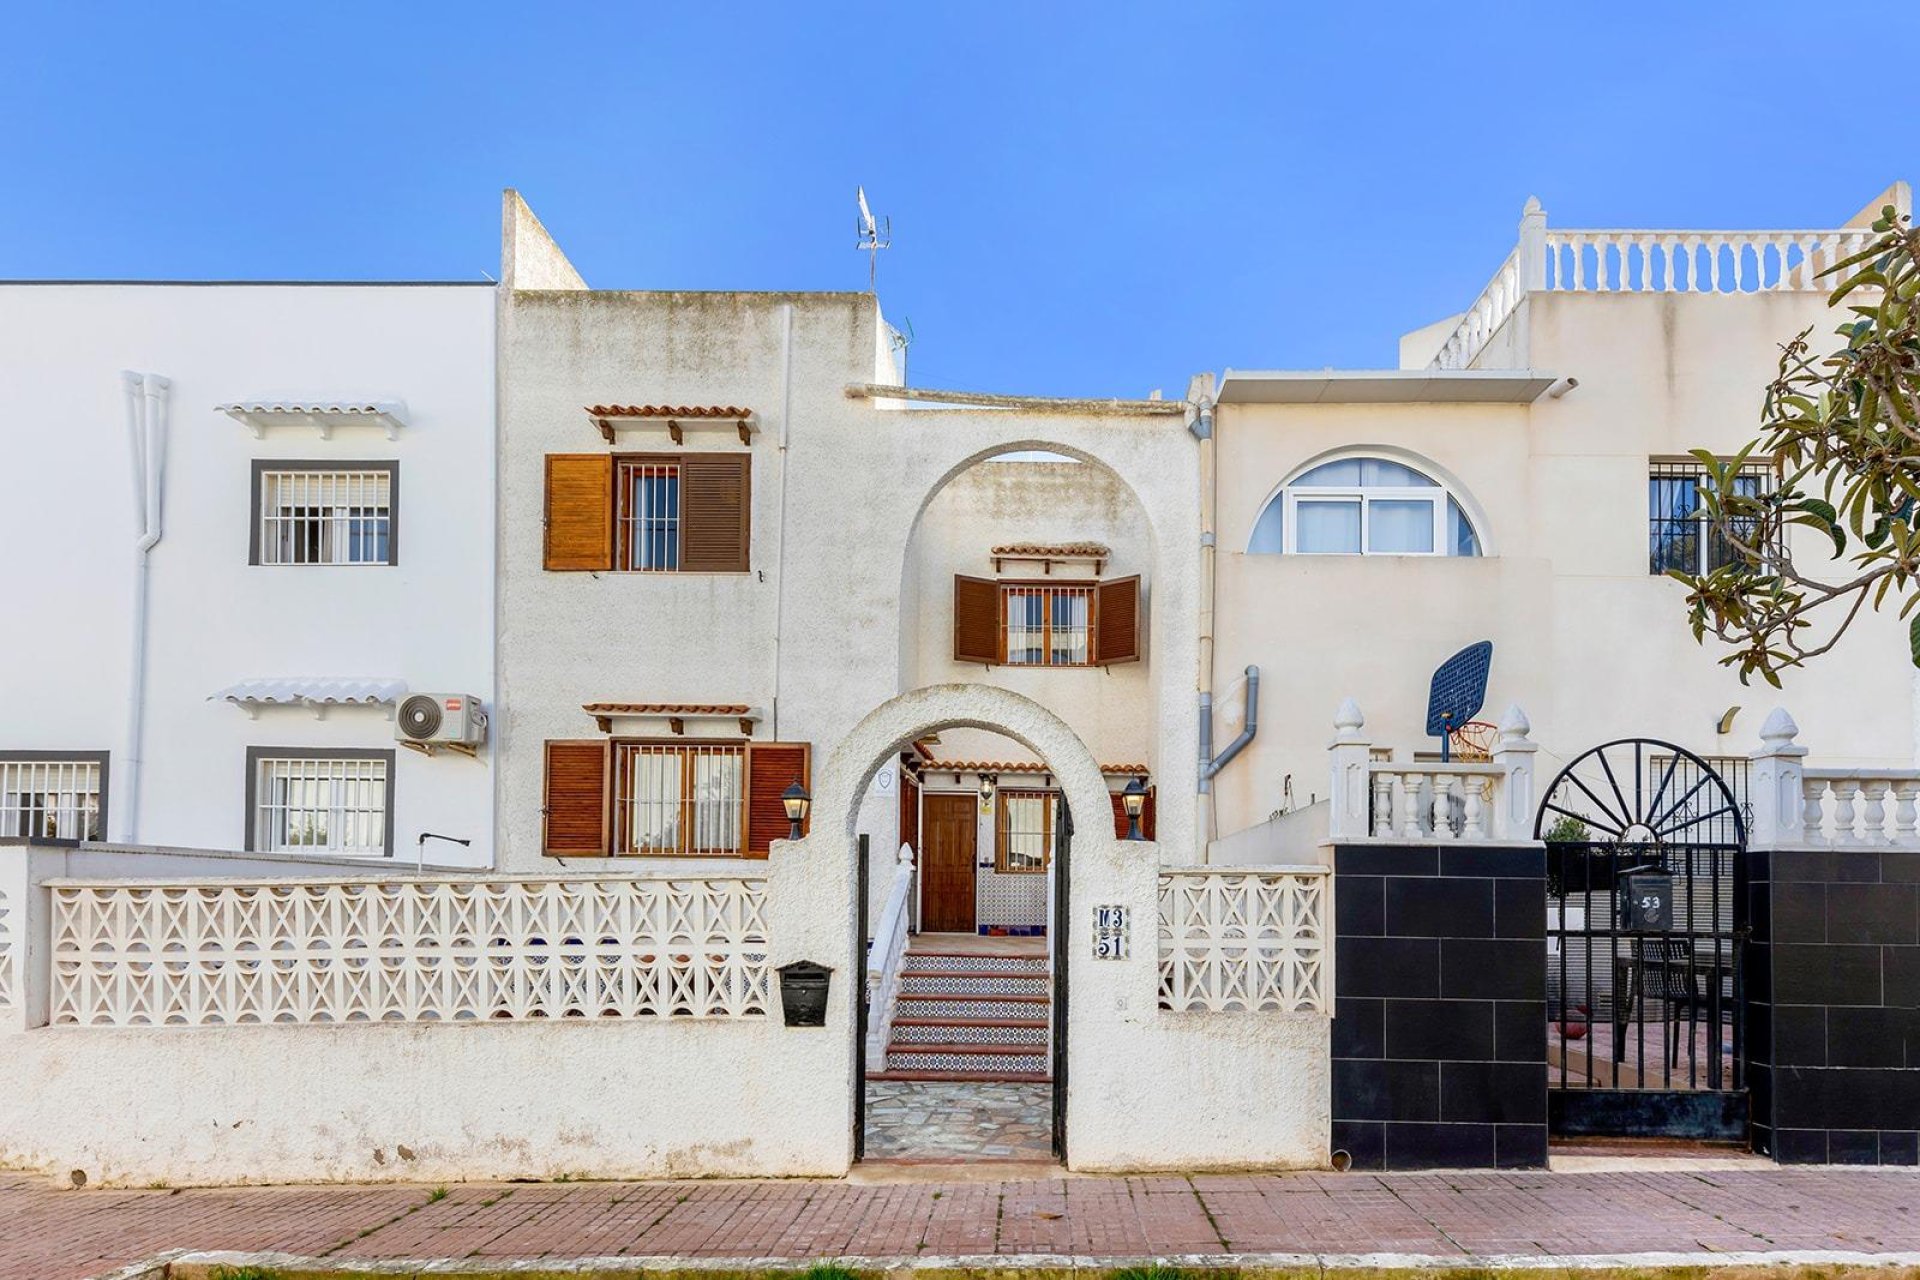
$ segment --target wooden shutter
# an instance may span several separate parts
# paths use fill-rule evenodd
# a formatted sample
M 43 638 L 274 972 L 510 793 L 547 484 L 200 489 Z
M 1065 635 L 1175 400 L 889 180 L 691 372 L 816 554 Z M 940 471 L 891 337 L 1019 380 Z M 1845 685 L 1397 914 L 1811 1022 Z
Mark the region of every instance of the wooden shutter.
M 1149 787 L 1142 808 L 1140 823 L 1143 838 L 1149 841 L 1156 840 L 1155 801 L 1156 788 Z M 1116 838 L 1125 840 L 1130 832 L 1122 795 L 1118 792 L 1109 792 Z
M 750 453 L 693 453 L 680 457 L 682 545 L 680 569 L 691 572 L 746 572 L 749 568 L 750 532 Z
M 1095 589 L 1097 594 L 1093 662 L 1100 665 L 1138 661 L 1140 657 L 1140 578 L 1135 576 L 1100 582 Z
M 810 744 L 755 742 L 748 745 L 747 858 L 767 858 L 773 840 L 787 838 L 790 827 L 781 795 L 796 780 L 810 790 Z M 809 823 L 802 826 L 803 835 L 809 827 Z
M 545 746 L 545 785 L 543 805 L 543 854 L 547 856 L 604 856 L 609 852 L 607 814 L 608 744 L 605 740 L 579 741 L 546 741 Z
M 1003 661 L 1000 650 L 1000 586 L 993 580 L 956 575 L 954 579 L 954 661 L 994 664 Z
M 612 457 L 605 454 L 546 456 L 544 567 L 549 570 L 566 571 L 606 570 L 612 568 Z

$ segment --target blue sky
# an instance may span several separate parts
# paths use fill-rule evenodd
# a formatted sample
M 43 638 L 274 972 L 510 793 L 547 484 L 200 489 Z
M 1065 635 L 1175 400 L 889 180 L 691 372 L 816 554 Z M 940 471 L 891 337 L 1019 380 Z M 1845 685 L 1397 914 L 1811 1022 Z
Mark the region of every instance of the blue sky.
M 867 264 L 851 245 L 855 183 L 893 220 L 894 244 L 879 265 L 888 316 L 912 321 L 914 382 L 1038 394 L 1180 394 L 1195 369 L 1392 365 L 1397 334 L 1466 306 L 1512 243 L 1524 198 L 1538 193 L 1554 224 L 1569 226 L 1831 226 L 1897 177 L 1920 178 L 1920 146 L 1891 126 L 1854 121 L 1841 72 L 1853 41 L 1803 3 L 1518 5 L 1264 4 L 396 4 L 14 4 L 0 50 L 0 278 L 474 278 L 496 269 L 499 188 L 518 186 L 593 286 L 628 288 L 864 289 Z M 1920 5 L 1864 6 L 1861 38 L 1882 49 L 1920 41 Z

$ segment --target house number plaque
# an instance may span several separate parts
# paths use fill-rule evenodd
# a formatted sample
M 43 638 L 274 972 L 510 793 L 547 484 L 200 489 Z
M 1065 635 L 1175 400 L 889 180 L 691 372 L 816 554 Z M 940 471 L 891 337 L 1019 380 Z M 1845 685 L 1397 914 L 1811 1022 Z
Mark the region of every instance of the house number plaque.
M 1095 905 L 1093 912 L 1093 958 L 1103 960 L 1124 960 L 1128 954 L 1128 909 L 1124 904 Z

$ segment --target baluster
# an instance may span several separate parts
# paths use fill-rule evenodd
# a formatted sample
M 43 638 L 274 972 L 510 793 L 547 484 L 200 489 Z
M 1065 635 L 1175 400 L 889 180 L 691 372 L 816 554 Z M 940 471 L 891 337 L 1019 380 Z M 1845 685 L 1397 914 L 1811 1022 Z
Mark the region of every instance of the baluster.
M 1648 292 L 1650 288 L 1650 279 L 1652 268 L 1653 246 L 1653 238 L 1649 236 L 1640 236 L 1635 238 L 1639 249 L 1639 273 L 1638 288 L 1640 292 Z
M 1816 265 L 1819 248 L 1819 237 L 1811 236 L 1802 242 L 1801 274 L 1800 289 L 1812 290 L 1819 287 Z
M 1486 839 L 1484 824 L 1485 805 L 1484 794 L 1490 780 L 1476 776 L 1466 780 L 1462 835 L 1463 840 L 1476 841 Z
M 1409 826 L 1412 821 L 1413 799 L 1408 779 L 1404 774 L 1391 774 L 1392 796 L 1392 815 L 1386 836 L 1407 835 Z M 1411 834 L 1418 835 L 1417 829 Z M 1417 823 L 1412 824 L 1417 828 Z
M 1386 834 L 1391 835 L 1394 829 L 1393 810 L 1394 799 L 1392 774 L 1376 773 L 1372 777 L 1373 799 L 1369 822 L 1369 834 L 1376 835 Z
M 1856 782 L 1851 779 L 1841 779 L 1833 783 L 1835 802 L 1835 841 L 1844 845 L 1856 842 L 1855 824 L 1857 817 L 1855 802 Z
M 1423 808 L 1422 789 L 1424 778 L 1417 774 L 1402 775 L 1405 805 L 1402 814 L 1401 833 L 1404 838 L 1417 839 L 1423 837 Z
M 1445 775 L 1435 775 L 1432 780 L 1432 834 L 1436 840 L 1450 840 L 1456 837 L 1451 822 L 1452 779 Z
M 1670 236 L 1660 240 L 1662 255 L 1662 291 L 1671 292 L 1674 288 L 1674 264 L 1677 242 Z
M 1864 798 L 1862 839 L 1865 844 L 1878 845 L 1885 843 L 1885 825 L 1886 813 L 1884 797 L 1888 784 L 1877 781 L 1863 781 L 1861 788 Z
M 1803 780 L 1803 829 L 1808 841 L 1826 841 L 1824 803 L 1826 783 L 1819 779 L 1807 778 Z
M 1574 238 L 1570 243 L 1572 261 L 1573 291 L 1585 291 L 1584 240 Z
M 1595 290 L 1601 292 L 1611 291 L 1609 281 L 1609 247 L 1613 242 L 1610 236 L 1596 236 L 1594 240 L 1595 254 Z
M 1790 273 L 1789 258 L 1793 243 L 1790 237 L 1775 238 L 1774 245 L 1778 259 L 1778 271 L 1773 289 L 1778 290 L 1787 290 L 1790 286 Z
M 1710 238 L 1705 242 L 1709 266 L 1709 292 L 1718 294 L 1721 290 L 1721 244 L 1718 240 Z
M 1920 781 L 1902 780 L 1892 784 L 1895 797 L 1893 843 L 1897 845 L 1911 845 L 1916 837 L 1916 800 L 1920 795 Z

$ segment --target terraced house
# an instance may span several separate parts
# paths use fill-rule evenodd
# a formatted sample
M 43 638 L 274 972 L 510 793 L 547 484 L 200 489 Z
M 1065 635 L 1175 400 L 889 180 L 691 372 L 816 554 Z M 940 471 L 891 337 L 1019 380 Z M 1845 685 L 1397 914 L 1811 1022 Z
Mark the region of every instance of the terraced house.
M 1467 311 L 1408 335 L 1392 370 L 1202 374 L 1181 401 L 1053 399 L 911 386 L 902 345 L 872 293 L 678 293 L 592 289 L 518 195 L 507 192 L 496 288 L 273 294 L 342 348 L 290 343 L 270 361 L 236 335 L 210 377 L 162 347 L 84 345 L 86 290 L 0 292 L 21 349 L 64 322 L 88 366 L 24 368 L 11 418 L 58 419 L 71 382 L 83 431 L 44 447 L 104 455 L 116 384 L 92 367 L 141 367 L 126 419 L 139 488 L 133 525 L 88 554 L 148 553 L 126 594 L 155 646 L 123 689 L 83 678 L 113 664 L 45 621 L 93 603 L 51 572 L 7 635 L 4 832 L 26 847 L 0 850 L 0 1061 L 37 1088 L 0 1095 L 0 1159 L 100 1183 L 461 1177 L 839 1175 L 858 1159 L 1032 1156 L 1087 1170 L 1543 1165 L 1553 1138 L 1657 1134 L 1742 1144 L 1781 1160 L 1914 1163 L 1920 1078 L 1899 1031 L 1920 1007 L 1920 848 L 1913 684 L 1897 624 L 1874 618 L 1788 688 L 1793 714 L 1735 681 L 1689 638 L 1670 566 L 1714 563 L 1686 450 L 1739 448 L 1779 342 L 1826 314 L 1815 272 L 1865 241 L 1864 219 L 1807 232 L 1565 231 L 1530 204 L 1511 253 Z M 263 329 L 244 289 L 149 295 Z M 77 500 L 25 487 L 13 507 L 59 521 Z M 154 398 L 192 431 L 168 472 Z M 91 1106 L 97 1079 L 140 1081 L 136 1106 Z M 156 720 L 119 737 L 116 712 L 146 698 Z M 148 519 L 190 508 L 155 549 Z

